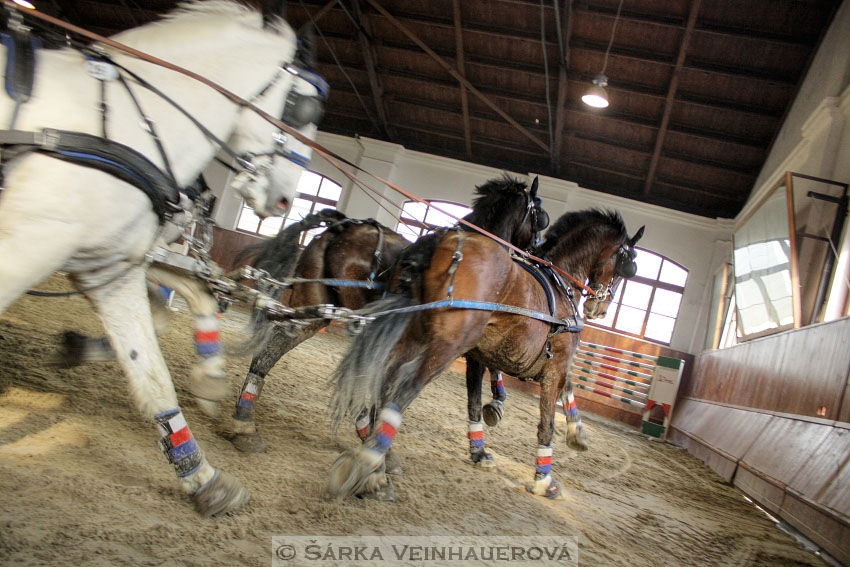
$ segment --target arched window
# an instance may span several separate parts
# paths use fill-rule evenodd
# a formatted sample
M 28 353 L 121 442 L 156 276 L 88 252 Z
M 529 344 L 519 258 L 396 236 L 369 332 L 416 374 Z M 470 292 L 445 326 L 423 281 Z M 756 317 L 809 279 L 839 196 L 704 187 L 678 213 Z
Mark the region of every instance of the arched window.
M 670 343 L 678 314 L 688 274 L 688 270 L 667 258 L 644 249 L 636 248 L 637 256 L 636 261 L 638 269 L 637 273 L 633 279 L 622 281 L 604 319 L 588 321 L 589 323 L 609 328 L 664 344 Z
M 456 223 L 455 219 L 433 208 L 432 205 L 459 218 L 463 217 L 472 212 L 470 208 L 457 203 L 442 201 L 430 201 L 426 204 L 416 201 L 406 201 L 403 206 L 400 220 L 397 226 L 396 231 L 409 241 L 413 242 L 423 235 L 439 227 L 451 226 Z
M 307 215 L 328 208 L 335 209 L 341 194 L 341 186 L 329 178 L 310 171 L 304 171 L 299 180 L 297 196 L 284 217 L 269 217 L 261 220 L 254 212 L 252 208 L 243 202 L 236 229 L 239 231 L 252 233 L 264 236 L 275 236 L 281 229 L 299 221 Z M 301 234 L 301 244 L 306 245 L 315 235 L 324 229 L 319 228 Z

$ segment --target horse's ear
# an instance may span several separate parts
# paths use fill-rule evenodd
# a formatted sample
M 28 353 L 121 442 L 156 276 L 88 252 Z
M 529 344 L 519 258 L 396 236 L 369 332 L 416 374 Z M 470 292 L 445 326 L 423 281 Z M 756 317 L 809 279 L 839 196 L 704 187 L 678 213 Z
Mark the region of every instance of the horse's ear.
M 643 236 L 645 228 L 645 225 L 639 229 L 629 241 L 630 246 L 634 246 L 639 239 Z
M 312 71 L 316 70 L 317 53 L 316 50 L 315 31 L 313 25 L 309 24 L 304 30 L 298 38 L 298 51 L 296 56 L 305 70 Z
M 266 0 L 263 4 L 263 24 L 265 28 L 272 24 L 276 17 L 286 20 L 286 0 Z
M 537 176 L 536 175 L 532 183 L 530 191 L 530 194 L 532 198 L 536 197 L 539 185 L 539 177 Z

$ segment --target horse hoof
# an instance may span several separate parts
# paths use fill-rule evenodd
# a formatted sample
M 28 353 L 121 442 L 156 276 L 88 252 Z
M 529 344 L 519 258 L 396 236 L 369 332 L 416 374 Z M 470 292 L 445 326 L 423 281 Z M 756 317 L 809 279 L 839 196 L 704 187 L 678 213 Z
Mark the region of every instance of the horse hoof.
M 353 495 L 361 492 L 372 474 L 381 468 L 383 460 L 382 454 L 366 449 L 355 451 L 349 451 L 343 454 L 333 463 L 329 475 L 329 479 L 326 491 L 328 498 L 334 499 Z
M 486 451 L 482 451 L 471 455 L 471 458 L 473 466 L 483 468 L 494 468 L 496 464 L 494 457 L 491 453 L 487 453 Z
M 483 407 L 483 419 L 486 424 L 491 427 L 494 427 L 500 423 L 503 413 L 503 407 L 502 403 L 496 402 L 490 402 Z
M 542 479 L 536 480 L 534 484 L 526 487 L 527 491 L 535 495 L 544 497 L 545 498 L 558 500 L 563 499 L 561 483 L 548 475 Z
M 221 414 L 221 410 L 219 404 L 219 402 L 199 397 L 195 397 L 196 403 L 198 407 L 207 417 L 214 418 L 218 418 Z
M 386 476 L 375 473 L 369 477 L 381 476 L 383 477 L 381 486 L 373 488 L 367 488 L 362 492 L 358 493 L 357 497 L 362 499 L 379 501 L 384 502 L 395 502 L 397 498 L 397 494 L 393 484 L 390 478 Z
M 67 331 L 63 334 L 59 348 L 49 355 L 46 364 L 53 367 L 68 368 L 75 367 L 88 362 L 113 361 L 115 356 L 107 339 L 93 339 L 73 331 Z
M 391 449 L 385 454 L 385 467 L 387 475 L 393 475 L 400 476 L 403 474 L 400 457 Z
M 579 428 L 574 434 L 567 433 L 567 444 L 571 449 L 582 452 L 588 449 L 587 437 L 583 428 Z
M 237 450 L 244 453 L 264 453 L 267 449 L 267 445 L 265 440 L 261 434 L 258 432 L 251 434 L 236 434 L 231 440 L 232 443 Z
M 192 497 L 195 503 L 196 511 L 204 517 L 211 517 L 231 512 L 243 506 L 250 498 L 249 492 L 242 486 L 240 482 L 226 472 L 216 471 L 215 476 L 205 485 L 200 488 Z
M 192 376 L 187 387 L 188 391 L 195 397 L 198 406 L 205 415 L 212 418 L 216 418 L 220 416 L 220 411 L 219 402 L 229 396 L 231 387 L 228 381 L 224 379 L 205 376 L 198 373 L 195 368 L 192 372 Z

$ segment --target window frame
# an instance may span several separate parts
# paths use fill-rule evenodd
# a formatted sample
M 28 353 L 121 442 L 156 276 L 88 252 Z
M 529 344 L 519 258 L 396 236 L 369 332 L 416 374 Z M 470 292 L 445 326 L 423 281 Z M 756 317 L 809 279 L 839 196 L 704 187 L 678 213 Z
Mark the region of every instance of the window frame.
M 404 237 L 407 238 L 400 230 L 402 224 L 410 229 L 418 232 L 417 239 L 425 235 L 438 229 L 454 225 L 433 225 L 427 222 L 407 217 L 403 217 L 405 206 L 412 203 L 420 203 L 420 201 L 406 200 L 401 206 L 395 231 L 399 233 Z M 465 208 L 468 210 L 467 214 L 473 210 L 464 204 L 451 201 L 441 200 L 433 199 L 435 200 L 426 200 L 426 209 L 423 218 L 427 218 L 428 213 L 434 203 L 438 208 L 442 204 Z
M 665 261 L 686 272 L 686 278 L 685 285 L 681 286 L 637 275 L 627 280 L 622 281 L 618 287 L 616 300 L 611 302 L 608 308 L 616 310 L 610 320 L 610 325 L 596 322 L 590 319 L 584 322 L 594 327 L 611 331 L 666 346 L 670 346 L 675 331 L 675 327 L 678 322 L 690 271 L 680 264 L 662 255 L 647 249 L 635 247 L 638 251 L 654 255 L 660 259 L 658 270 L 658 277 L 660 277 Z M 677 293 L 681 296 L 680 304 L 673 322 L 673 328 L 669 342 L 645 336 L 650 315 L 654 313 L 651 309 L 657 289 Z M 622 305 L 622 297 L 630 281 L 649 286 L 651 290 L 647 302 L 646 308 L 629 307 L 644 311 L 640 334 L 620 329 L 616 327 Z M 656 315 L 667 317 L 669 316 L 656 313 Z

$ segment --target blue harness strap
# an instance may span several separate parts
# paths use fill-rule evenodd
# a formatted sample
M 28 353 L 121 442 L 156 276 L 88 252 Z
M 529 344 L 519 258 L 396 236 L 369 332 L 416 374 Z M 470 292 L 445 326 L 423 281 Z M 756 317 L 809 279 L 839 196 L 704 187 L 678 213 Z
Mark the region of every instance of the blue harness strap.
M 11 33 L 3 32 L 0 37 L 6 49 L 5 78 L 5 89 L 8 95 L 18 103 L 23 103 L 29 100 L 34 85 L 35 63 L 35 52 L 42 47 L 41 40 L 25 32 L 14 31 Z
M 576 314 L 559 319 L 551 315 L 516 306 L 487 302 L 449 298 L 442 300 L 397 309 L 365 314 L 370 317 L 377 317 L 393 313 L 406 313 L 446 307 L 454 308 L 504 312 L 527 317 L 546 322 L 558 327 L 567 332 L 581 332 L 584 327 L 583 320 Z

